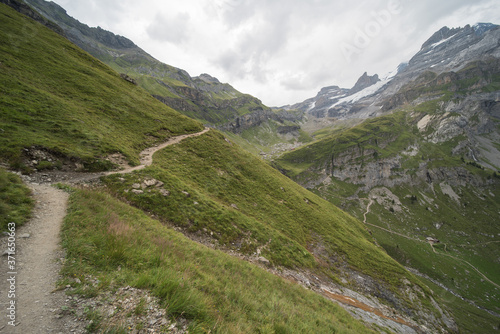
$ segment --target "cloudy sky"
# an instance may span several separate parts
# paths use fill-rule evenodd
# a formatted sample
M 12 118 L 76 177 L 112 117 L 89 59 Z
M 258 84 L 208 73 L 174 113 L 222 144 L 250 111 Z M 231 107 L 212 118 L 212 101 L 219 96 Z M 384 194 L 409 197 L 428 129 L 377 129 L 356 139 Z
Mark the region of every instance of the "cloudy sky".
M 155 58 L 170 65 L 184 69 L 192 76 L 207 73 L 245 93 L 256 96 L 269 106 L 278 106 L 300 102 L 315 95 L 321 87 L 333 85 L 350 88 L 363 72 L 382 75 L 396 68 L 399 63 L 409 60 L 432 34 L 443 26 L 459 27 L 480 22 L 500 23 L 500 0 L 357 0 L 352 1 L 330 0 L 104 0 L 52 0 L 67 10 L 68 14 L 90 26 L 98 26 L 130 39 Z

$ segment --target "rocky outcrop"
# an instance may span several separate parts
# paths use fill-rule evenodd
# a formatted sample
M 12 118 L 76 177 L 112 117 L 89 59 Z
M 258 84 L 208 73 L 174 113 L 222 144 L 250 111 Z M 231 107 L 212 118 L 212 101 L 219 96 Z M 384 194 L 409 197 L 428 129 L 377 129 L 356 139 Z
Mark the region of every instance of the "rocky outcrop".
M 127 81 L 135 85 L 137 85 L 137 83 L 135 79 L 131 77 L 124 73 L 122 73 L 120 74 L 121 78 L 122 78 Z
M 235 133 L 240 133 L 245 130 L 259 125 L 266 121 L 273 120 L 282 123 L 286 121 L 296 122 L 301 120 L 304 115 L 291 112 L 284 110 L 274 111 L 270 109 L 257 109 L 252 112 L 238 117 L 231 121 L 217 128 L 224 131 L 229 131 Z
M 192 78 L 195 80 L 197 80 L 198 79 L 207 82 L 205 83 L 214 84 L 220 84 L 220 81 L 216 78 L 209 75 L 209 74 L 204 73 L 202 74 L 201 74 L 197 77 Z
M 329 157 L 325 157 L 322 164 L 316 165 L 310 172 L 321 177 L 306 182 L 305 186 L 309 188 L 322 183 L 328 183 L 331 178 L 363 186 L 364 191 L 379 186 L 392 187 L 403 184 L 410 185 L 447 182 L 450 186 L 467 186 L 481 187 L 494 182 L 490 179 L 482 178 L 463 167 L 468 164 L 478 168 L 489 168 L 493 170 L 500 170 L 500 152 L 494 143 L 499 141 L 498 124 L 500 117 L 500 98 L 497 93 L 483 93 L 468 96 L 462 99 L 452 100 L 441 104 L 438 111 L 431 114 L 422 114 L 414 120 L 416 127 L 424 142 L 438 145 L 458 139 L 458 144 L 450 150 L 451 155 L 462 160 L 462 165 L 455 165 L 435 167 L 434 160 L 427 158 L 426 152 L 415 142 L 398 153 L 386 158 L 379 158 L 378 150 L 392 145 L 398 138 L 398 134 L 387 138 L 383 141 L 368 141 L 354 145 Z M 415 168 L 403 168 L 405 161 L 418 155 L 421 161 Z
M 280 134 L 285 134 L 289 133 L 296 132 L 300 129 L 300 126 L 296 125 L 297 126 L 280 126 L 277 128 L 277 132 Z
M 296 109 L 308 114 L 312 116 L 317 118 L 321 118 L 330 117 L 328 112 L 332 105 L 336 102 L 341 98 L 349 94 L 349 89 L 341 88 L 337 86 L 329 86 L 321 89 L 315 97 L 293 105 L 286 107 L 289 109 Z
M 65 36 L 64 31 L 55 23 L 39 14 L 38 12 L 34 10 L 24 2 L 20 0 L 0 0 L 0 3 L 3 3 L 11 7 L 17 11 L 44 25 L 50 29 L 63 36 Z
M 365 73 L 359 78 L 355 84 L 349 91 L 349 95 L 356 93 L 370 86 L 371 86 L 380 80 L 377 74 L 370 76 L 367 75 L 367 72 L 363 72 Z
M 445 91 L 449 92 L 466 93 L 474 93 L 491 84 L 493 80 L 493 76 L 500 74 L 500 58 L 490 58 L 485 60 L 476 61 L 466 64 L 465 68 L 456 72 L 446 72 L 439 74 L 432 71 L 428 71 L 424 72 L 414 80 L 406 83 L 397 93 L 392 95 L 384 100 L 382 106 L 382 111 L 387 111 L 412 102 L 418 98 L 418 102 L 421 103 L 423 98 L 427 97 L 431 99 L 441 96 Z

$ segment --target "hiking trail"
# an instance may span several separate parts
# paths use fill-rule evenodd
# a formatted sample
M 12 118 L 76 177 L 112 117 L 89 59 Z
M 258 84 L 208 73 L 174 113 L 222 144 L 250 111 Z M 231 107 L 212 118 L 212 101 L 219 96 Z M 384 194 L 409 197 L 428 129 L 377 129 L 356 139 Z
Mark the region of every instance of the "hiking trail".
M 63 172 L 39 173 L 43 177 L 22 177 L 32 191 L 35 202 L 32 218 L 24 225 L 15 230 L 15 254 L 4 253 L 0 260 L 0 283 L 2 319 L 0 323 L 0 333 L 16 334 L 63 333 L 86 333 L 85 324 L 81 321 L 76 320 L 64 313 L 65 306 L 69 305 L 71 298 L 62 291 L 55 291 L 57 281 L 61 278 L 59 274 L 64 258 L 64 253 L 60 245 L 60 231 L 67 209 L 69 194 L 61 189 L 54 188 L 52 184 L 60 180 L 66 183 L 76 183 L 97 179 L 102 176 L 117 173 L 123 174 L 144 168 L 152 164 L 154 153 L 170 145 L 176 144 L 187 138 L 199 136 L 209 131 L 209 127 L 200 132 L 172 137 L 162 144 L 145 149 L 140 154 L 140 165 L 132 167 L 122 166 L 122 170 L 103 173 L 89 173 Z M 8 311 L 16 317 L 9 319 L 7 311 L 11 301 L 15 302 L 15 313 Z M 8 238 L 5 236 L 0 239 L 0 244 L 3 250 L 7 249 Z M 12 270 L 7 270 L 12 259 L 16 261 Z M 8 298 L 9 291 L 15 291 L 15 298 Z M 7 280 L 14 277 L 16 283 L 10 284 Z M 15 326 L 8 324 L 12 320 Z

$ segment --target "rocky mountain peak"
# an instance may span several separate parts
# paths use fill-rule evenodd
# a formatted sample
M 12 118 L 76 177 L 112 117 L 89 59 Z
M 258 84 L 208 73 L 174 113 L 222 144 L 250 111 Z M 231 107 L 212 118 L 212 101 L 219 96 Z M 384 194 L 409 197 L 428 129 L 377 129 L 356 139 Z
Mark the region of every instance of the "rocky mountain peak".
M 489 23 L 479 23 L 473 26 L 467 25 L 461 28 L 453 28 L 443 27 L 435 33 L 422 45 L 422 49 L 409 61 L 409 66 L 404 70 L 405 74 L 414 77 L 420 75 L 423 71 L 430 70 L 435 73 L 442 73 L 448 71 L 458 71 L 464 66 L 472 60 L 483 60 L 500 55 L 500 50 L 497 46 L 497 42 L 500 35 L 500 30 L 497 25 Z
M 482 35 L 486 32 L 492 29 L 498 28 L 499 26 L 495 24 L 489 23 L 477 23 L 471 28 L 473 28 L 477 35 Z
M 422 49 L 437 43 L 448 38 L 449 38 L 457 33 L 461 28 L 450 28 L 446 26 L 444 26 L 439 30 L 432 35 L 426 42 L 424 42 L 421 48 Z
M 358 79 L 354 86 L 353 86 L 349 92 L 351 94 L 353 94 L 362 90 L 374 84 L 380 80 L 377 74 L 376 74 L 372 76 L 368 76 L 367 72 L 364 72 L 362 76 Z
M 220 82 L 217 78 L 213 77 L 208 74 L 204 73 L 203 73 L 193 79 L 199 79 L 207 83 L 215 83 L 219 84 Z
M 131 40 L 123 36 L 118 35 L 103 29 L 100 27 L 90 27 L 68 16 L 66 10 L 54 2 L 49 2 L 42 0 L 27 0 L 24 2 L 33 8 L 44 17 L 48 20 L 56 23 L 55 26 L 59 26 L 58 29 L 62 29 L 69 39 L 79 46 L 85 49 L 85 44 L 95 44 L 95 41 L 103 44 L 104 46 L 117 49 L 124 49 L 139 48 Z

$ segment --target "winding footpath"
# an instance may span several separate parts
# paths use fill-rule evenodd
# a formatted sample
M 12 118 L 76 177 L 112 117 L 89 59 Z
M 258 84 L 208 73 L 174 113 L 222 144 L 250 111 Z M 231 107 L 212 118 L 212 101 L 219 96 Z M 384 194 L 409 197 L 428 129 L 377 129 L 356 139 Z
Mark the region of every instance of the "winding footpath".
M 381 227 L 377 225 L 373 224 L 367 222 L 367 215 L 370 211 L 371 206 L 374 202 L 372 198 L 370 198 L 367 207 L 366 211 L 363 215 L 363 223 L 366 225 L 372 226 L 385 231 L 389 233 L 397 235 L 405 238 L 408 239 L 420 242 L 426 242 L 424 241 L 416 238 L 410 237 L 406 235 Z M 360 200 L 363 199 L 367 199 L 365 198 L 360 198 Z
M 370 207 L 374 202 L 372 198 L 370 198 L 365 212 L 363 215 L 363 223 L 367 225 L 372 226 L 385 231 L 389 233 L 393 234 L 412 240 L 424 243 L 427 241 L 407 236 L 384 228 L 377 225 L 373 224 L 367 222 L 367 215 L 370 211 Z M 433 247 L 432 243 L 428 242 L 431 246 L 434 253 L 452 258 L 457 261 L 467 264 L 485 280 L 496 287 L 500 289 L 500 285 L 494 282 L 487 277 L 473 265 L 467 261 L 456 257 L 451 255 L 440 252 L 436 252 L 435 248 Z M 488 243 L 499 242 L 497 241 L 493 241 Z M 365 199 L 364 197 L 360 199 Z
M 55 291 L 64 254 L 60 246 L 60 230 L 66 213 L 69 195 L 62 190 L 54 188 L 51 184 L 27 183 L 33 193 L 36 204 L 31 219 L 24 225 L 15 231 L 16 236 L 15 245 L 15 254 L 0 256 L 0 315 L 0 333 L 12 334 L 67 333 L 85 333 L 84 324 L 64 316 L 64 306 L 69 304 L 70 300 L 63 291 Z M 146 149 L 140 153 L 140 165 L 106 173 L 95 173 L 86 175 L 82 177 L 81 173 L 76 173 L 64 182 L 71 183 L 77 183 L 83 180 L 97 179 L 101 176 L 117 173 L 123 174 L 144 168 L 152 164 L 154 153 L 170 145 L 176 144 L 187 138 L 199 136 L 209 131 L 209 127 L 200 132 L 172 137 L 162 144 Z M 8 237 L 4 237 L 0 239 L 1 250 L 7 249 Z M 13 301 L 16 308 L 8 310 Z M 14 259 L 15 263 L 9 262 Z

